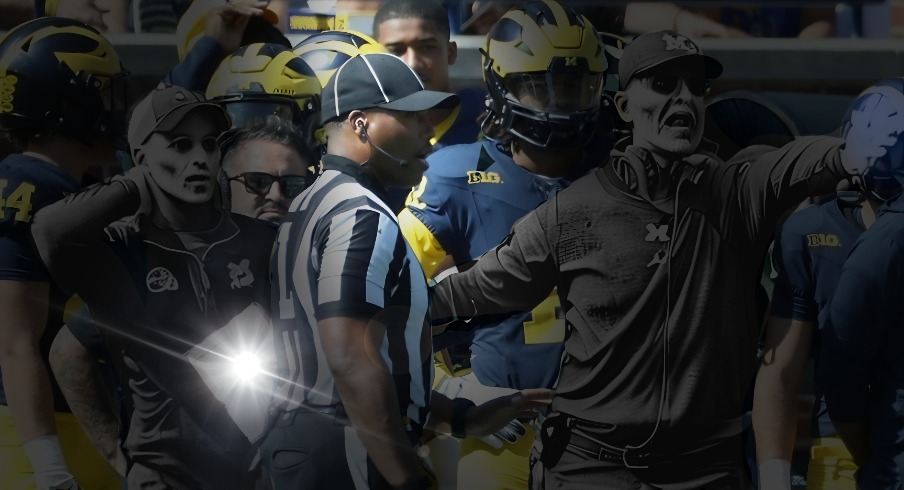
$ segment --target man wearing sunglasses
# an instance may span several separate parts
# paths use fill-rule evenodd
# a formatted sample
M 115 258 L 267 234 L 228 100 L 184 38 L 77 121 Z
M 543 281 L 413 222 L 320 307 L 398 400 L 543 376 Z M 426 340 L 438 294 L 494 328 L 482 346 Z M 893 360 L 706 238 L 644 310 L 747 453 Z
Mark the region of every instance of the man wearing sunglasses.
M 220 178 L 226 180 L 222 194 L 228 197 L 230 210 L 235 213 L 259 219 L 277 223 L 282 221 L 292 200 L 312 182 L 315 177 L 309 167 L 315 164 L 316 159 L 303 137 L 291 123 L 272 115 L 264 118 L 253 119 L 247 126 L 232 129 L 223 136 L 222 150 L 224 175 Z
M 703 54 L 691 40 L 670 30 L 639 35 L 624 51 L 619 68 L 621 91 L 615 99 L 622 118 L 633 125 L 631 136 L 617 144 L 606 164 L 564 189 L 513 226 L 509 236 L 466 271 L 448 276 L 433 289 L 430 317 L 437 321 L 533 309 L 557 286 L 567 329 L 556 393 L 532 455 L 531 476 L 536 488 L 683 489 L 743 489 L 751 487 L 741 456 L 744 404 L 755 370 L 759 331 L 754 298 L 762 263 L 778 218 L 808 196 L 832 193 L 840 181 L 858 176 L 896 140 L 868 113 L 844 142 L 830 137 L 802 137 L 780 148 L 751 146 L 726 163 L 705 149 L 702 141 L 704 78 L 719 76 L 722 65 Z

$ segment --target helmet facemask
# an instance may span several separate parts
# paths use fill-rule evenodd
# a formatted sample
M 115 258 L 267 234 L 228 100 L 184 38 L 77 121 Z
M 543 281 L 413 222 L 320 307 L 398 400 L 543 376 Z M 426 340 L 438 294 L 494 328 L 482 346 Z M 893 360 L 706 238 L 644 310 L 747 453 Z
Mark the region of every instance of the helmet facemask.
M 581 147 L 589 143 L 596 131 L 602 94 L 603 73 L 556 73 L 550 72 L 509 74 L 503 79 L 485 65 L 485 76 L 488 81 L 490 100 L 489 113 L 482 125 L 484 135 L 491 140 L 502 141 L 514 137 L 540 147 L 554 150 Z
M 491 28 L 482 50 L 484 77 L 489 92 L 488 113 L 482 124 L 483 133 L 487 138 L 501 142 L 516 138 L 530 144 L 550 150 L 571 150 L 587 145 L 593 137 L 599 123 L 599 114 L 607 62 L 604 47 L 597 32 L 587 19 L 572 9 L 552 0 L 542 0 L 528 3 L 510 10 Z

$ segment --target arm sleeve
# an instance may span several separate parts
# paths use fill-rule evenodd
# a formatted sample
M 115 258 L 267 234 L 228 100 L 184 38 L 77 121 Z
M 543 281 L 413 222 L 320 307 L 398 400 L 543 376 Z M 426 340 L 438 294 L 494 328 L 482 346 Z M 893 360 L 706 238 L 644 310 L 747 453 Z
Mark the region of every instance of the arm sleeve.
M 778 274 L 774 282 L 774 287 L 771 310 L 773 316 L 814 323 L 818 321 L 818 307 L 814 299 L 815 295 L 814 284 L 811 272 L 811 260 L 804 244 L 803 238 L 797 226 L 800 216 L 796 214 L 790 217 L 777 229 L 775 244 L 773 248 L 773 263 L 777 270 Z
M 867 419 L 869 396 L 870 373 L 874 368 L 874 358 L 880 347 L 890 322 L 900 319 L 900 285 L 903 279 L 901 252 L 885 235 L 871 235 L 867 232 L 852 251 L 844 266 L 832 301 L 828 320 L 820 333 L 820 355 L 823 362 L 819 363 L 817 375 L 824 390 L 829 414 L 834 421 L 849 422 Z
M 175 66 L 162 80 L 165 83 L 201 92 L 206 92 L 207 87 L 214 73 L 226 55 L 217 41 L 208 36 L 202 36 L 193 46 L 183 61 Z
M 442 246 L 433 234 L 424 224 L 407 209 L 403 209 L 398 216 L 400 226 L 402 233 L 421 265 L 426 277 L 432 277 L 436 269 L 446 256 L 446 252 Z
M 359 208 L 334 215 L 326 225 L 318 240 L 318 253 L 320 257 L 320 266 L 317 276 L 317 303 L 314 308 L 317 320 L 335 317 L 347 317 L 369 319 L 386 306 L 393 287 L 400 277 L 402 264 L 407 251 L 396 222 L 390 217 L 375 210 Z
M 474 258 L 470 256 L 462 217 L 468 213 L 467 206 L 462 204 L 460 200 L 469 193 L 441 183 L 442 177 L 425 176 L 421 183 L 413 189 L 406 201 L 406 207 L 400 215 L 400 221 L 403 225 L 403 231 L 414 249 L 416 243 L 422 247 L 426 246 L 431 250 L 424 256 L 431 259 L 441 251 L 443 255 L 451 255 L 458 264 Z M 404 227 L 403 215 L 411 214 L 411 218 L 404 217 L 411 225 L 411 219 L 418 221 L 417 231 L 421 236 L 416 242 L 412 242 L 412 237 Z M 432 271 L 427 270 L 431 264 L 421 261 L 426 274 L 430 278 Z M 431 267 L 435 269 L 439 262 Z
M 450 275 L 435 286 L 430 310 L 431 318 L 438 322 L 481 315 L 530 311 L 548 296 L 557 283 L 557 266 L 536 209 L 515 224 L 509 236 L 498 246 L 485 254 L 467 271 Z
M 721 171 L 721 181 L 718 186 L 720 192 L 734 197 L 735 203 L 728 202 L 729 209 L 733 207 L 738 211 L 747 241 L 757 242 L 771 235 L 780 217 L 787 211 L 809 197 L 833 193 L 839 182 L 849 177 L 842 167 L 839 147 L 842 140 L 828 137 L 802 137 L 778 149 L 763 152 L 764 147 L 750 148 L 738 154 L 726 168 Z
M 76 194 L 43 209 L 35 216 L 32 228 L 32 234 L 37 251 L 52 276 L 64 291 L 76 292 L 88 301 L 86 290 L 93 286 L 104 288 L 93 280 L 92 271 L 96 267 L 104 265 L 104 261 L 115 260 L 112 251 L 105 245 L 110 237 L 105 231 L 107 226 L 123 217 L 133 215 L 141 202 L 139 186 L 127 177 L 90 187 Z M 137 166 L 126 175 L 134 175 L 145 170 Z

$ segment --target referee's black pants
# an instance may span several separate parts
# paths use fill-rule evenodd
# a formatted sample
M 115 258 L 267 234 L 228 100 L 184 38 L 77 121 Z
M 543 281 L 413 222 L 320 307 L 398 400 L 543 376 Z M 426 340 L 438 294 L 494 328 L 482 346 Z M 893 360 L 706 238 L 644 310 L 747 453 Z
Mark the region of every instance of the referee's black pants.
M 262 463 L 270 476 L 273 490 L 325 489 L 336 490 L 391 490 L 392 486 L 384 479 L 368 456 L 366 450 L 355 429 L 343 418 L 331 414 L 312 412 L 301 409 L 280 415 L 271 430 L 262 442 L 260 449 Z M 408 434 L 414 444 L 419 440 L 419 434 L 412 432 Z

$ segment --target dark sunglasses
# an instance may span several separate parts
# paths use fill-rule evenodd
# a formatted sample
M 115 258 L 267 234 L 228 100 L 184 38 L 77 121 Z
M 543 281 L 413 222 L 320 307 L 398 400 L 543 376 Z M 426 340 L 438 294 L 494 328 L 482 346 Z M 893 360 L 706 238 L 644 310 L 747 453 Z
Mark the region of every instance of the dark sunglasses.
M 236 180 L 244 184 L 245 191 L 252 194 L 264 195 L 269 192 L 274 182 L 278 180 L 284 194 L 290 198 L 294 198 L 307 188 L 310 182 L 306 176 L 290 175 L 277 176 L 261 172 L 247 172 L 228 178 L 229 181 Z
M 683 80 L 691 93 L 696 96 L 703 96 L 706 92 L 709 86 L 708 81 L 704 76 L 696 75 L 686 77 L 672 73 L 666 72 L 661 72 L 650 75 L 650 85 L 652 89 L 658 93 L 665 95 L 673 94 L 679 83 Z

